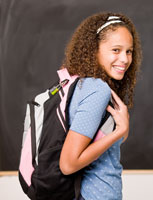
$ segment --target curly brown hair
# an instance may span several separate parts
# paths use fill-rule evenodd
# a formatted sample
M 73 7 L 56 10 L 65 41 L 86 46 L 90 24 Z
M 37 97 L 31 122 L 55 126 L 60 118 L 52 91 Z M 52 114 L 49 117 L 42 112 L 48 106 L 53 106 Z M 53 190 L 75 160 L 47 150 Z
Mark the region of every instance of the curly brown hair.
M 82 78 L 85 77 L 89 77 L 100 78 L 108 83 L 108 84 L 120 97 L 126 105 L 130 108 L 133 104 L 133 97 L 134 89 L 136 82 L 136 78 L 141 62 L 142 55 L 140 42 L 138 34 L 133 24 L 129 18 L 122 14 L 118 13 L 105 12 L 103 13 L 99 13 L 91 16 L 86 19 L 81 23 L 72 36 L 72 37 L 66 48 L 65 53 L 65 58 L 63 63 L 63 67 L 67 68 L 67 69 L 71 75 L 78 75 Z M 109 77 L 104 70 L 98 63 L 97 57 L 97 53 L 99 48 L 99 42 L 106 39 L 106 35 L 109 30 L 114 31 L 121 26 L 126 27 L 130 32 L 133 38 L 133 45 L 132 62 L 129 68 L 126 72 L 122 80 L 115 80 Z M 97 33 L 98 28 L 105 24 L 109 16 L 116 16 L 120 17 L 121 23 L 115 23 L 110 25 L 105 28 L 98 34 Z

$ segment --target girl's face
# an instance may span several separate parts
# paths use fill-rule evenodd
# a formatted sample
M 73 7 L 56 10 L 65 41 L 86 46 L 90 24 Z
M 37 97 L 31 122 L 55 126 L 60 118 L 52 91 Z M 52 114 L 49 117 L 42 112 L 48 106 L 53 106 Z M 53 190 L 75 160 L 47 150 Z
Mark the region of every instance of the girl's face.
M 111 31 L 111 30 L 106 33 L 106 39 L 101 41 L 100 40 L 98 53 L 97 55 L 100 66 L 104 69 L 108 76 L 116 80 L 121 80 L 124 76 L 125 73 L 128 69 L 132 61 L 133 43 L 133 38 L 131 34 L 127 28 L 125 27 L 118 27 L 115 31 Z

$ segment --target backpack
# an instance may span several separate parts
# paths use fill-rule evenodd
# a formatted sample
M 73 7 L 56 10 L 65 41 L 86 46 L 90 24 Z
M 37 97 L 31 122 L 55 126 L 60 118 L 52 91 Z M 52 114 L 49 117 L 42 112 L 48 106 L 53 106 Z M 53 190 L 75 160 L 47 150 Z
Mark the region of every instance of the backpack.
M 71 200 L 79 198 L 81 177 L 82 170 L 79 171 L 70 175 L 63 175 L 59 167 L 59 161 L 60 155 L 67 133 L 69 129 L 69 116 L 68 112 L 71 99 L 74 90 L 79 78 L 78 76 L 70 76 L 66 68 L 63 69 L 56 72 L 58 75 L 56 84 L 55 84 L 44 92 L 36 96 L 32 101 L 28 102 L 26 112 L 23 137 L 21 154 L 19 168 L 19 180 L 23 190 L 28 196 L 31 200 Z M 110 116 L 108 112 L 106 112 L 105 116 L 102 120 L 96 135 L 94 139 L 95 141 L 100 138 L 103 137 L 103 133 L 100 127 L 106 127 L 108 130 L 108 125 L 110 126 L 110 120 L 108 120 Z M 107 120 L 109 123 L 106 123 Z

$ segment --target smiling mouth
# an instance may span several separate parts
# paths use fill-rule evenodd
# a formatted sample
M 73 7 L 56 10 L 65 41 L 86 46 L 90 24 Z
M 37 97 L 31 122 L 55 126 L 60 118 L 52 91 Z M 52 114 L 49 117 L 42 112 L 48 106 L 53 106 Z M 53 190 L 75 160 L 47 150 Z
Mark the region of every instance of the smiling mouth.
M 126 68 L 124 67 L 117 66 L 113 66 L 113 67 L 116 71 L 120 73 L 124 73 L 126 70 Z

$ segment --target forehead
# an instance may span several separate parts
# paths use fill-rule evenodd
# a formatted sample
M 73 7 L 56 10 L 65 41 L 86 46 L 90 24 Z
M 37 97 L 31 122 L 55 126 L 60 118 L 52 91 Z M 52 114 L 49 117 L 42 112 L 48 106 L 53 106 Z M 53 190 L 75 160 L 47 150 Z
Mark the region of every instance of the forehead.
M 105 40 L 101 40 L 100 44 L 103 43 L 111 45 L 123 45 L 132 46 L 133 44 L 133 38 L 129 30 L 125 27 L 119 27 L 114 30 L 108 30 L 105 35 Z

